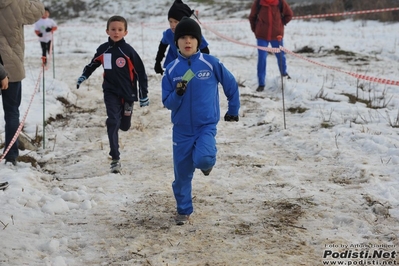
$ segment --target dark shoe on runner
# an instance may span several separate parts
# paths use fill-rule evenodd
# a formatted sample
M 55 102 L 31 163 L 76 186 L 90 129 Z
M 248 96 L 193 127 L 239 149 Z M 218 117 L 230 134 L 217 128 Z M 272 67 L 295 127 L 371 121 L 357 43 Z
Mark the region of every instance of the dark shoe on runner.
M 261 92 L 264 91 L 265 86 L 258 86 L 256 90 L 257 92 Z
M 178 225 L 183 225 L 189 222 L 189 219 L 190 215 L 177 214 L 174 219 L 177 226 Z
M 202 173 L 206 176 L 208 176 L 212 170 L 213 168 L 212 166 L 211 168 L 207 170 L 202 170 L 201 168 Z
M 287 79 L 291 79 L 291 78 L 288 73 L 283 74 L 283 77 L 287 77 Z
M 10 163 L 14 166 L 18 165 L 17 164 L 17 163 L 16 159 L 6 159 L 5 162 L 5 164 Z
M 110 167 L 110 172 L 113 173 L 120 173 L 121 169 L 121 162 L 120 164 L 119 160 L 112 160 Z

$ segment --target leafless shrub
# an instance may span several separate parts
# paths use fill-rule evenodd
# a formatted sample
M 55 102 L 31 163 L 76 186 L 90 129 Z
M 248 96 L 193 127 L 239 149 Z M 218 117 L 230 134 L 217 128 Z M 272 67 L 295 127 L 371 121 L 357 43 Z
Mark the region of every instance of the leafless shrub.
M 394 116 L 392 120 L 390 116 L 388 112 L 389 111 L 386 111 L 387 119 L 389 125 L 393 128 L 399 128 L 399 109 L 398 112 L 395 118 Z

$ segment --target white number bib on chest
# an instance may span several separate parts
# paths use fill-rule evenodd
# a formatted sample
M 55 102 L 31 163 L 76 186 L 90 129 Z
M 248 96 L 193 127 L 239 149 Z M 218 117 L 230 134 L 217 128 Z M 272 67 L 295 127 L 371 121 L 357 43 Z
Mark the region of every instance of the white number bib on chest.
M 108 53 L 105 53 L 103 59 L 103 65 L 104 69 L 112 69 L 112 61 L 111 63 L 112 58 L 112 54 Z
M 103 59 L 103 63 L 104 69 L 108 69 L 108 70 L 112 69 L 112 54 L 110 53 L 105 53 Z M 115 63 L 117 67 L 122 68 L 126 65 L 126 59 L 122 57 L 120 57 L 116 59 Z

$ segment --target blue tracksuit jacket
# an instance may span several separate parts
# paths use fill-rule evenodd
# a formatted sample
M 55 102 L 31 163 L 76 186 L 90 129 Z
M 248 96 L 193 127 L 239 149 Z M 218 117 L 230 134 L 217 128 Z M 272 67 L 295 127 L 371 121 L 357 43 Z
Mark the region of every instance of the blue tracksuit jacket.
M 167 66 L 162 82 L 162 100 L 165 107 L 172 111 L 171 118 L 173 124 L 181 126 L 190 126 L 194 127 L 209 124 L 216 124 L 220 118 L 220 110 L 218 88 L 218 84 L 221 84 L 228 101 L 228 113 L 231 115 L 238 115 L 240 105 L 238 85 L 233 75 L 224 66 L 218 59 L 211 55 L 198 52 L 189 58 L 185 58 L 179 53 L 178 58 Z M 196 76 L 188 82 L 186 92 L 182 97 L 175 93 L 176 84 L 180 81 L 188 69 L 191 69 Z

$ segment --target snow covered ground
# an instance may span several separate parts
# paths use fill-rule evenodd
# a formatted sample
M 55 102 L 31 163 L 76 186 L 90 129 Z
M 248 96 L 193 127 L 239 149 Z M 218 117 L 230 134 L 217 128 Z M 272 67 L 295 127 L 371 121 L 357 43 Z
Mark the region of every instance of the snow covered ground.
M 102 70 L 98 69 L 77 91 L 75 82 L 99 45 L 106 40 L 105 19 L 89 24 L 84 20 L 73 20 L 61 25 L 55 35 L 55 73 L 51 67 L 45 73 L 45 118 L 58 116 L 57 120 L 46 126 L 45 148 L 20 153 L 38 161 L 32 164 L 21 162 L 15 167 L 0 163 L 0 182 L 8 181 L 11 185 L 4 191 L 0 191 L 0 265 L 245 265 L 333 265 L 341 262 L 345 265 L 397 265 L 399 221 L 399 138 L 398 133 L 399 87 L 360 80 L 334 69 L 398 81 L 399 60 L 398 23 L 389 24 L 367 21 L 344 21 L 337 23 L 316 20 L 308 21 L 293 20 L 286 28 L 285 49 L 298 51 L 306 46 L 315 51 L 287 56 L 288 70 L 292 79 L 284 81 L 285 129 L 281 82 L 274 55 L 268 56 L 267 85 L 264 92 L 257 92 L 255 39 L 245 19 L 216 21 L 213 17 L 202 16 L 203 34 L 210 44 L 210 51 L 230 69 L 240 83 L 241 104 L 240 121 L 236 123 L 219 122 L 217 135 L 218 153 L 217 164 L 209 177 L 196 170 L 193 183 L 194 211 L 191 224 L 178 227 L 173 222 L 175 204 L 171 187 L 173 175 L 170 113 L 161 103 L 161 77 L 153 72 L 154 59 L 162 33 L 167 27 L 166 9 L 160 14 L 130 23 L 126 40 L 135 47 L 145 63 L 149 79 L 150 107 L 134 107 L 132 130 L 120 133 L 122 175 L 109 174 L 108 142 L 105 125 L 106 118 L 101 89 Z M 40 46 L 30 25 L 25 28 L 27 78 L 23 81 L 22 119 L 34 95 L 23 130 L 34 139 L 37 131 L 42 135 L 43 95 L 40 61 Z M 222 115 L 226 111 L 227 101 L 221 96 Z M 1 139 L 4 139 L 4 120 L 0 119 Z M 232 38 L 235 42 L 218 37 L 213 31 Z M 64 105 L 58 100 L 60 96 L 68 105 Z

